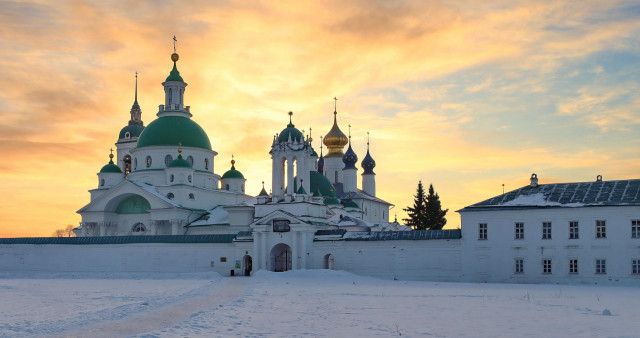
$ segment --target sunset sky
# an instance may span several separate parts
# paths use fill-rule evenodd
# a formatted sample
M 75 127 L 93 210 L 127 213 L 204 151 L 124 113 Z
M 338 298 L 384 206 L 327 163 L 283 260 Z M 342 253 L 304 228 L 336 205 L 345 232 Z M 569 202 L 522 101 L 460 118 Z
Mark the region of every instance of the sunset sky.
M 126 125 L 133 100 L 135 72 L 139 72 L 139 101 L 145 126 L 151 122 L 164 98 L 161 83 L 170 72 L 174 35 L 178 38 L 179 70 L 188 86 L 184 96 L 194 118 L 207 132 L 217 156 L 214 170 L 220 175 L 229 168 L 232 153 L 247 180 L 247 193 L 258 195 L 263 180 L 269 188 L 271 176 L 269 150 L 274 135 L 287 125 L 289 110 L 298 129 L 313 130 L 314 147 L 320 151 L 320 137 L 331 129 L 334 96 L 338 97 L 338 122 L 345 134 L 351 123 L 354 149 L 361 160 L 366 152 L 366 132 L 371 133 L 371 153 L 376 162 L 378 196 L 396 205 L 390 213 L 404 219 L 419 180 L 434 184 L 445 208 L 449 208 L 447 229 L 460 226 L 458 209 L 501 193 L 528 184 L 531 173 L 537 173 L 541 183 L 591 181 L 600 173 L 606 180 L 640 178 L 640 3 L 636 1 L 371 1 L 266 1 L 262 2 L 208 1 L 44 1 L 23 2 L 0 1 L 0 144 L 3 159 L 0 163 L 0 237 L 50 236 L 55 230 L 81 221 L 76 211 L 89 202 L 88 190 L 98 187 L 97 173 L 105 163 L 122 127 Z

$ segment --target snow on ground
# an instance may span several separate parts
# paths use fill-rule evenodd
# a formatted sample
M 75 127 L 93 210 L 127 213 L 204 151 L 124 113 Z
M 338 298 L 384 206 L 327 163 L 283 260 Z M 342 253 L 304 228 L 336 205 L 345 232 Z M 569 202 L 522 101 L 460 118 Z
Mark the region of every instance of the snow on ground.
M 640 288 L 599 286 L 479 284 L 393 281 L 359 276 L 339 271 L 319 270 L 278 273 L 260 271 L 251 277 L 223 278 L 215 274 L 92 275 L 56 276 L 30 276 L 0 275 L 0 337 L 56 336 L 110 337 L 117 336 L 155 337 L 269 336 L 385 337 L 401 335 L 407 337 L 437 336 L 444 337 L 568 337 L 640 337 Z

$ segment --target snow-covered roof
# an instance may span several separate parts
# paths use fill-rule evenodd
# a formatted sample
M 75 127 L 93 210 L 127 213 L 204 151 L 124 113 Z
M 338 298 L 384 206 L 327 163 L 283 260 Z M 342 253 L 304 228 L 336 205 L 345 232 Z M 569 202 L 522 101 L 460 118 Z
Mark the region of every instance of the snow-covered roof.
M 640 178 L 630 180 L 602 181 L 570 183 L 542 184 L 535 186 L 529 185 L 466 207 L 457 212 L 499 209 L 511 209 L 555 207 L 613 206 L 632 205 L 640 205 Z

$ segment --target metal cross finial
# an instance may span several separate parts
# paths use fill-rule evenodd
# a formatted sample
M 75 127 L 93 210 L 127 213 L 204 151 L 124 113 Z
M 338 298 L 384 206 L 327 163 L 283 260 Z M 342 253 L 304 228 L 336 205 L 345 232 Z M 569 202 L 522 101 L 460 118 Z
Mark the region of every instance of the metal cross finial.
M 288 114 L 290 117 L 290 124 L 292 124 L 292 118 L 293 112 L 290 111 Z
M 114 156 L 113 154 L 113 150 L 111 147 L 110 151 L 110 155 L 109 156 L 111 160 Z
M 348 127 L 349 133 L 349 140 L 351 138 L 351 134 L 350 129 L 351 131 L 351 126 L 349 123 Z
M 337 99 L 338 101 L 337 97 L 334 97 L 334 114 L 337 113 Z
M 173 38 L 174 44 L 174 53 L 176 53 L 176 44 L 177 40 L 175 35 Z
M 370 135 L 368 130 L 367 132 L 367 150 L 369 150 L 370 139 Z
M 136 80 L 135 78 L 135 100 L 137 103 L 137 85 L 138 73 L 136 70 L 135 76 Z

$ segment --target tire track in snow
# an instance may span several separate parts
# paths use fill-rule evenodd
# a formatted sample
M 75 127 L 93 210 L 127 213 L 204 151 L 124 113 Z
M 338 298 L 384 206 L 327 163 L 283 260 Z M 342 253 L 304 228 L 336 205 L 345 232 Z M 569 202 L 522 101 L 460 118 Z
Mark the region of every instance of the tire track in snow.
M 125 319 L 99 322 L 61 333 L 58 337 L 122 337 L 136 335 L 166 327 L 174 326 L 188 319 L 194 314 L 226 304 L 240 297 L 247 286 L 248 278 L 240 277 L 226 277 L 202 294 L 169 304 L 159 308 L 144 312 L 133 314 Z

